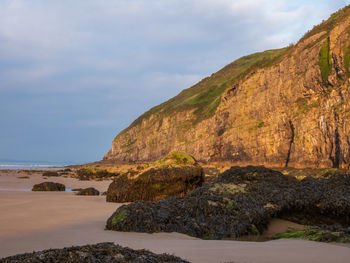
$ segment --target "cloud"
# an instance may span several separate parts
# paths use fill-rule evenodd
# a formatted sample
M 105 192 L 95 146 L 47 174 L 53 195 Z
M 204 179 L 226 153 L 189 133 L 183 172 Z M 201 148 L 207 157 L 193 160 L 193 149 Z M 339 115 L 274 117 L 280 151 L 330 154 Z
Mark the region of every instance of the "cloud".
M 38 148 L 36 152 L 42 152 L 38 159 L 66 159 L 70 147 L 76 149 L 96 148 L 95 156 L 101 156 L 109 148 L 111 139 L 141 113 L 175 95 L 239 57 L 258 51 L 286 46 L 292 42 L 296 42 L 305 32 L 350 1 L 332 0 L 317 1 L 313 0 L 146 0 L 32 0 L 1 0 L 0 5 L 0 108 L 8 116 L 3 119 L 4 127 L 0 132 L 0 157 L 6 154 L 10 146 L 1 142 L 13 142 L 14 133 L 19 138 L 25 138 L 16 148 L 27 149 L 26 154 L 30 154 L 30 148 Z M 47 136 L 46 144 L 51 142 L 58 147 L 55 151 L 49 150 L 47 145 L 39 146 L 40 138 L 33 139 L 36 131 Z M 91 160 L 91 153 L 84 151 L 79 159 L 85 158 Z M 68 143 L 62 143 L 69 134 L 75 134 Z M 36 121 L 26 121 L 26 129 L 22 129 L 23 121 L 32 119 Z M 60 132 L 54 132 L 58 125 Z M 77 151 L 70 158 L 76 158 Z M 97 136 L 101 145 L 97 146 Z
M 190 0 L 174 0 L 160 1 L 156 0 L 86 1 L 43 1 L 8 0 L 0 2 L 0 54 L 4 60 L 19 60 L 20 68 L 15 67 L 2 69 L 2 79 L 6 74 L 9 80 L 17 83 L 19 78 L 24 82 L 36 84 L 38 80 L 49 81 L 60 77 L 64 82 L 68 74 L 73 84 L 72 74 L 76 74 L 76 79 L 87 79 L 82 73 L 89 75 L 104 72 L 91 77 L 101 81 L 101 85 L 96 84 L 96 88 L 110 85 L 103 79 L 110 79 L 114 76 L 129 78 L 147 73 L 151 75 L 163 68 L 164 73 L 191 75 L 207 74 L 243 54 L 264 49 L 281 47 L 295 41 L 305 30 L 305 24 L 311 24 L 319 20 L 323 10 L 317 10 L 315 3 L 311 1 L 295 6 L 288 1 L 266 0 Z M 81 80 L 81 86 L 74 89 L 89 86 Z M 43 85 L 42 89 L 50 89 L 50 85 Z M 52 90 L 57 85 L 52 85 Z

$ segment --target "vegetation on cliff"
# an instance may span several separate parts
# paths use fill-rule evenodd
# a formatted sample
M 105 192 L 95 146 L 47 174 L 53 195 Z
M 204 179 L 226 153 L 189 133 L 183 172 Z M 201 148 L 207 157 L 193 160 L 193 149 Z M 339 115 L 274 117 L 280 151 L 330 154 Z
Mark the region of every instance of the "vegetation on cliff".
M 328 84 L 328 77 L 330 76 L 332 69 L 332 65 L 330 53 L 330 41 L 329 36 L 323 44 L 322 44 L 319 57 L 319 63 L 321 71 L 323 82 L 326 84 Z
M 259 68 L 267 67 L 272 65 L 278 61 L 291 47 L 285 48 L 260 52 L 243 57 L 226 66 L 222 69 L 211 76 L 204 79 L 192 87 L 184 90 L 179 94 L 173 98 L 149 110 L 138 118 L 126 129 L 121 133 L 124 133 L 133 127 L 142 123 L 143 120 L 148 118 L 153 115 L 158 120 L 170 115 L 175 112 L 194 110 L 195 119 L 191 120 L 195 124 L 203 120 L 212 116 L 220 103 L 220 97 L 227 88 L 236 84 L 248 74 Z

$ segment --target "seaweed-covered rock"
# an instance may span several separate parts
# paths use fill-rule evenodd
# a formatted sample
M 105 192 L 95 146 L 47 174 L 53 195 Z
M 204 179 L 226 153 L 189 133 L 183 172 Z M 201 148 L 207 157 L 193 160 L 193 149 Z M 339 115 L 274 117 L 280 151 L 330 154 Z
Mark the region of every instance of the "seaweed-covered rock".
M 295 239 L 295 238 L 308 240 L 312 241 L 327 242 L 350 243 L 350 229 L 344 229 L 341 225 L 337 224 L 337 225 L 318 227 L 320 226 L 309 226 L 302 230 L 292 229 L 294 228 L 289 228 L 286 232 L 277 234 L 275 238 L 278 239 L 284 238 L 285 239 Z
M 82 168 L 78 170 L 77 169 L 76 174 L 79 180 L 85 181 L 90 180 L 108 180 L 115 177 L 116 176 L 118 176 L 118 174 L 108 172 L 108 171 L 104 169 L 90 168 Z
M 326 215 L 344 226 L 349 226 L 350 205 L 350 176 L 346 175 L 337 177 L 337 179 L 319 179 L 309 178 L 299 181 L 293 177 L 284 175 L 279 172 L 262 167 L 233 167 L 221 174 L 215 183 L 198 188 L 185 197 L 168 198 L 155 203 L 147 202 L 135 202 L 121 207 L 108 219 L 106 228 L 111 230 L 145 232 L 149 233 L 162 231 L 167 232 L 178 232 L 197 237 L 211 239 L 234 238 L 248 234 L 258 234 L 266 228 L 271 218 L 279 216 L 289 211 L 298 212 L 305 214 Z
M 44 172 L 43 172 L 42 176 L 45 177 L 58 177 L 61 175 L 56 171 L 46 171 Z
M 65 185 L 59 183 L 49 182 L 42 182 L 44 183 L 37 184 L 33 186 L 32 191 L 65 191 Z
M 12 256 L 6 258 L 0 259 L 0 263 L 17 263 L 24 262 L 29 263 L 44 262 L 59 263 L 63 262 L 68 263 L 95 262 L 125 263 L 128 262 L 136 263 L 151 262 L 175 262 L 184 263 L 188 262 L 178 257 L 165 254 L 155 254 L 146 250 L 135 250 L 106 242 L 93 245 L 78 246 L 60 249 L 51 249 L 38 252 L 29 253 Z
M 97 196 L 101 193 L 99 191 L 92 187 L 90 187 L 88 188 L 79 190 L 77 193 L 77 195 L 86 195 L 93 196 Z
M 110 185 L 107 192 L 106 200 L 109 202 L 131 202 L 140 200 L 147 201 L 157 201 L 168 197 L 179 196 L 183 196 L 202 185 L 204 178 L 203 169 L 198 166 L 186 166 L 180 167 L 153 168 L 142 173 L 135 178 L 129 178 L 128 176 L 124 175 L 117 177 Z

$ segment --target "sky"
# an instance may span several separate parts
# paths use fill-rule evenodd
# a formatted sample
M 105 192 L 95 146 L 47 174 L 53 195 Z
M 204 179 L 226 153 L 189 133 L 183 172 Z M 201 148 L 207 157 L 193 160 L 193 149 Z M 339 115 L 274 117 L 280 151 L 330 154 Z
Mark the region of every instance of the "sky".
M 167 100 L 240 57 L 254 52 L 283 47 L 295 42 L 315 25 L 328 18 L 330 14 L 347 5 L 350 1 L 322 0 L 132 0 L 0 0 L 0 160 L 28 160 L 38 162 L 47 161 L 59 163 L 82 163 L 100 160 L 109 149 L 115 136 L 135 119 L 150 108 Z

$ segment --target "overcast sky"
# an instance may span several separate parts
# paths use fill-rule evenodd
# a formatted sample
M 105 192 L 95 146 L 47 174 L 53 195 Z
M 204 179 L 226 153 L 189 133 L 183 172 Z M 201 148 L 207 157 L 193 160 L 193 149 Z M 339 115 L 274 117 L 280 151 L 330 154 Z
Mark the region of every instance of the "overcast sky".
M 100 160 L 110 148 L 113 138 L 141 114 L 150 108 L 170 98 L 243 55 L 263 50 L 283 47 L 298 40 L 304 33 L 350 1 L 326 0 L 138 0 L 0 0 L 0 7 L 0 159 L 45 161 L 79 163 Z

